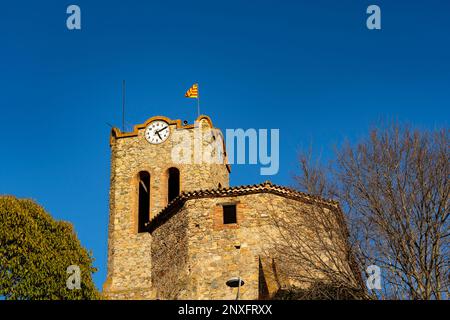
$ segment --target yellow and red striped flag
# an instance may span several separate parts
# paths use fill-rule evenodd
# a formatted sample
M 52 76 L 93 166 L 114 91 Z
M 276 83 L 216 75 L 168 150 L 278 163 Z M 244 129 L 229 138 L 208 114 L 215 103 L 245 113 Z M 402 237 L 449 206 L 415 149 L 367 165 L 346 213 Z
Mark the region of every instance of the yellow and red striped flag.
M 198 98 L 198 84 L 195 84 L 185 93 L 185 97 L 190 98 Z

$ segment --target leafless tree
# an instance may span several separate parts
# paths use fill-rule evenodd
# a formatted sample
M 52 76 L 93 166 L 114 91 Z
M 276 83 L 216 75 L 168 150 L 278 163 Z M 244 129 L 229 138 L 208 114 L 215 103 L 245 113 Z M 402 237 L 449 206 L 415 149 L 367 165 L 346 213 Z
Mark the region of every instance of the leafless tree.
M 272 206 L 269 232 L 265 235 L 269 238 L 268 248 L 265 253 L 265 257 L 271 257 L 271 267 L 276 275 L 280 290 L 274 298 L 287 299 L 359 299 L 366 298 L 366 292 L 348 242 L 348 233 L 342 212 L 337 203 L 333 204 L 315 200 L 313 204 L 300 207 L 294 202 L 290 204 L 289 215 L 277 211 Z
M 300 155 L 300 175 L 295 178 L 300 190 L 322 196 L 331 196 L 338 200 L 345 212 L 345 219 L 349 228 L 349 244 L 355 258 L 356 265 L 363 275 L 367 266 L 376 265 L 382 269 L 382 290 L 371 292 L 373 297 L 388 299 L 449 299 L 450 273 L 449 240 L 450 236 L 449 207 L 450 175 L 448 130 L 425 131 L 413 130 L 405 126 L 393 124 L 387 127 L 373 129 L 367 138 L 354 145 L 346 143 L 336 151 L 336 158 L 327 168 L 312 160 L 309 152 Z

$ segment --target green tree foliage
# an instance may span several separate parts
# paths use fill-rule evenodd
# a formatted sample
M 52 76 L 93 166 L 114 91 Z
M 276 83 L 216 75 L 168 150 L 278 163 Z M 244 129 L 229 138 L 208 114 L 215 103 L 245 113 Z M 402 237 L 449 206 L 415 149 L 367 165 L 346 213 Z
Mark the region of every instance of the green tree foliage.
M 92 267 L 93 259 L 90 253 L 82 247 L 75 233 L 71 224 L 66 222 L 56 221 L 40 206 L 31 200 L 24 200 L 9 196 L 0 196 L 0 298 L 13 299 L 40 299 L 51 300 L 64 299 L 68 300 L 83 299 L 99 299 L 100 296 L 92 280 L 92 273 L 97 270 Z M 81 289 L 68 290 L 66 282 L 72 274 L 67 274 L 67 268 L 72 265 L 78 265 L 81 271 Z

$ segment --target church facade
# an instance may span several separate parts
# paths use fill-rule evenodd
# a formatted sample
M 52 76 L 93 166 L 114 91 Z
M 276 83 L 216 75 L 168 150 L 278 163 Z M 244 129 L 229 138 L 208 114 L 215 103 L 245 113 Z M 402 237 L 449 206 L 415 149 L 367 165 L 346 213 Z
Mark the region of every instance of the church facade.
M 133 132 L 122 132 L 114 127 L 110 136 L 111 156 L 111 173 L 107 279 L 102 290 L 107 299 L 235 299 L 238 290 L 240 299 L 266 299 L 274 295 L 283 285 L 275 275 L 267 253 L 270 248 L 269 234 L 273 233 L 270 221 L 273 217 L 272 213 L 291 215 L 300 210 L 309 210 L 314 206 L 326 207 L 330 212 L 339 210 L 337 203 L 266 182 L 257 185 L 230 187 L 229 180 L 231 169 L 228 164 L 224 144 L 219 162 L 195 161 L 196 153 L 184 153 L 177 149 L 181 140 L 190 145 L 202 144 L 206 151 L 210 143 L 222 144 L 223 138 L 208 116 L 199 116 L 194 125 L 184 124 L 180 121 L 159 116 L 148 119 L 144 124 L 135 126 Z M 238 289 L 229 284 L 233 280 L 242 279 Z M 203 134 L 210 133 L 207 139 L 198 139 L 198 130 Z M 173 161 L 179 157 L 192 161 Z

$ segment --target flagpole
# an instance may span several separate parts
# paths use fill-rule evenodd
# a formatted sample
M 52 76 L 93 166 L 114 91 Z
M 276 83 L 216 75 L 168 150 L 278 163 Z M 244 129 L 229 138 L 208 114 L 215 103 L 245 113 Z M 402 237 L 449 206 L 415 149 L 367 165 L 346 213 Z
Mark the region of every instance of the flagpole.
M 122 85 L 122 132 L 125 132 L 125 80 L 123 80 Z
M 198 117 L 200 117 L 200 104 L 199 99 L 200 101 L 199 87 L 197 83 L 197 105 L 198 113 Z

